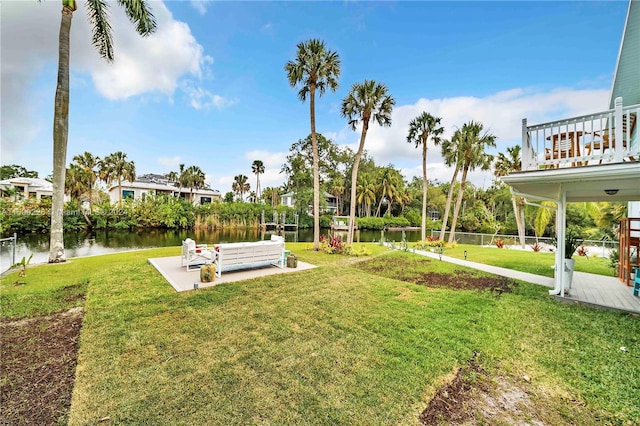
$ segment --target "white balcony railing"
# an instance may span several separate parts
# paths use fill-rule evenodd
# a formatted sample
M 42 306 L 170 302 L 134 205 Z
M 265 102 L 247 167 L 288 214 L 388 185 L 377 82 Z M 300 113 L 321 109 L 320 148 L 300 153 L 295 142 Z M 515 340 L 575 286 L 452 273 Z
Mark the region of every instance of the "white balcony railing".
M 640 144 L 637 119 L 640 114 L 640 104 L 622 107 L 622 98 L 616 98 L 614 109 L 583 116 L 530 126 L 527 126 L 527 119 L 522 120 L 522 171 L 567 167 L 575 167 L 598 164 L 620 163 L 626 161 L 640 161 Z

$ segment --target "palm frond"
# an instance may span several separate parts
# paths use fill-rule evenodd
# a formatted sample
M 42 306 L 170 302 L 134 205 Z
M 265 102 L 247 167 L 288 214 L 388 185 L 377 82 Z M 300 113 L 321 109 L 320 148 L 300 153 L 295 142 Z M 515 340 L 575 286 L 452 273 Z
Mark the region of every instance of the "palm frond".
M 114 58 L 113 47 L 112 30 L 109 21 L 109 8 L 107 0 L 87 0 L 87 16 L 92 28 L 92 44 L 97 49 L 100 56 L 106 59 L 107 61 L 112 62 Z
M 157 26 L 154 15 L 151 12 L 145 0 L 118 0 L 119 4 L 124 7 L 126 13 L 130 21 L 136 25 L 136 30 L 141 36 L 145 37 L 155 32 Z

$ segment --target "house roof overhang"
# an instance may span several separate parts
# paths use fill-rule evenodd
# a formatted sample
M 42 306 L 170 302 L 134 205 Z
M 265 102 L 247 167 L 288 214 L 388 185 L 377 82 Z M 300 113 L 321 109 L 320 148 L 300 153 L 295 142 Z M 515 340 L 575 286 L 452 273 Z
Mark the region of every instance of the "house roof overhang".
M 514 193 L 536 200 L 560 200 L 563 190 L 566 194 L 566 202 L 626 201 L 640 201 L 640 163 L 636 162 L 621 163 L 571 168 L 517 172 L 505 176 L 501 179 L 511 187 Z

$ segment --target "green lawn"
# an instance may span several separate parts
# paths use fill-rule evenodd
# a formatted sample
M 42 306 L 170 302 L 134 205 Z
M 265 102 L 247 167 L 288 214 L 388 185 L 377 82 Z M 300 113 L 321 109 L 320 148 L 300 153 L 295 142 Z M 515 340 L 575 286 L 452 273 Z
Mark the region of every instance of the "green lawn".
M 454 274 L 464 268 L 402 252 L 387 253 L 381 245 L 367 245 L 372 256 L 359 265 L 356 259 L 307 251 L 308 243 L 286 244 L 301 260 L 319 265 L 316 269 L 227 284 L 203 290 L 176 293 L 148 262 L 148 258 L 180 254 L 177 247 L 72 260 L 62 265 L 47 265 L 29 268 L 25 285 L 15 286 L 16 273 L 1 278 L 2 318 L 40 315 L 73 306 L 72 297 L 64 297 L 69 286 L 86 291 L 85 314 L 69 425 L 95 424 L 107 417 L 110 424 L 186 425 L 191 424 L 417 424 L 417 418 L 440 385 L 477 352 L 481 353 L 485 370 L 519 380 L 526 375 L 528 396 L 534 401 L 536 416 L 547 424 L 632 424 L 640 415 L 640 318 L 627 314 L 558 303 L 546 295 L 546 288 L 524 283 L 501 295 L 473 290 L 435 289 L 403 281 L 393 265 L 412 263 L 414 271 Z M 458 249 L 445 252 L 453 256 Z
M 544 276 L 553 277 L 554 272 L 552 268 L 555 262 L 555 253 L 545 252 L 538 252 L 491 247 L 461 244 L 454 248 L 448 248 L 444 250 L 444 255 L 460 259 L 464 259 L 464 252 L 467 251 L 467 260 L 471 261 L 535 274 Z M 576 271 L 609 276 L 615 276 L 614 271 L 609 265 L 609 260 L 606 258 L 591 256 L 586 257 L 574 255 Z

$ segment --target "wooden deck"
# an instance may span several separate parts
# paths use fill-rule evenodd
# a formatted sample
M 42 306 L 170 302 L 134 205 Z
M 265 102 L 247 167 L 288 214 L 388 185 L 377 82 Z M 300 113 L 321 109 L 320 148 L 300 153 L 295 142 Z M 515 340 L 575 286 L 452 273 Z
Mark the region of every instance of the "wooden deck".
M 572 287 L 568 294 L 563 297 L 559 296 L 555 296 L 557 300 L 569 302 L 579 302 L 590 306 L 607 308 L 640 314 L 640 297 L 633 296 L 633 287 L 624 285 L 618 278 L 578 272 L 574 272 Z

